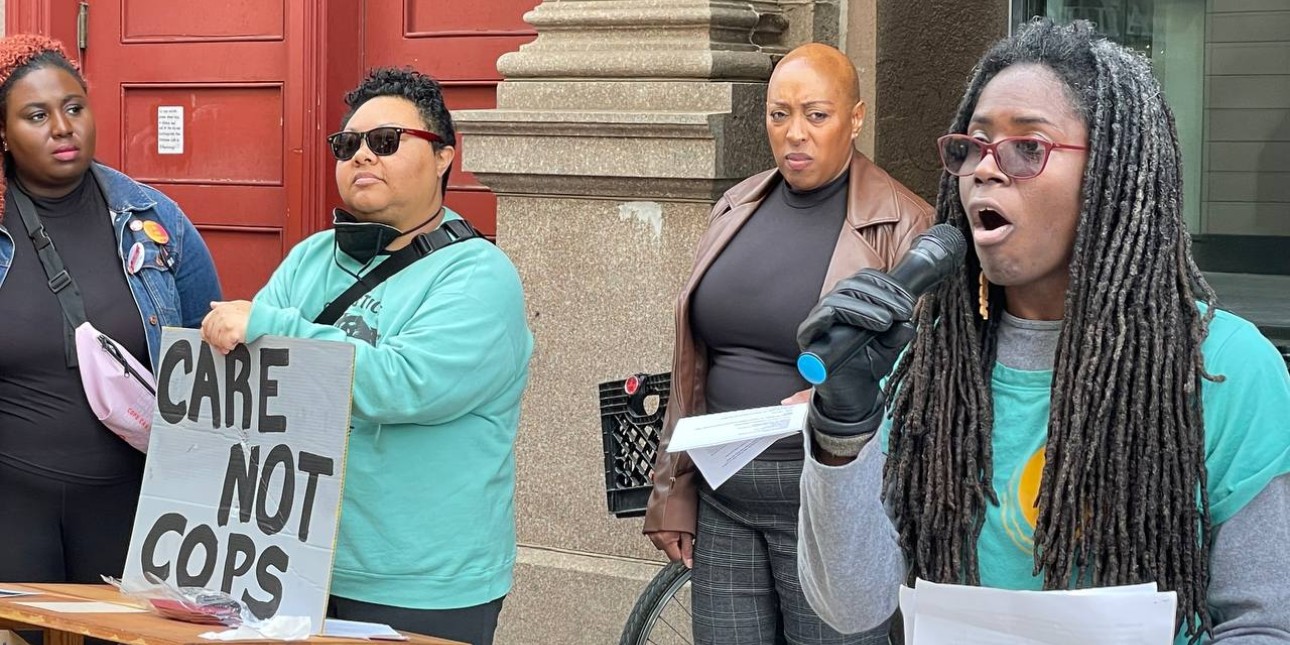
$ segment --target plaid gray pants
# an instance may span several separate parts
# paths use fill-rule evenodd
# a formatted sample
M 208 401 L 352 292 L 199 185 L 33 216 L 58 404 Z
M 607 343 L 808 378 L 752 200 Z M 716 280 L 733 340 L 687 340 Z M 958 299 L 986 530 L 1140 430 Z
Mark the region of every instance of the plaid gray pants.
M 705 485 L 701 485 L 691 593 L 695 643 L 703 645 L 887 645 L 886 627 L 871 632 L 851 635 L 840 634 L 823 622 L 807 604 L 797 573 L 796 552 L 802 461 L 752 461 L 715 491 Z

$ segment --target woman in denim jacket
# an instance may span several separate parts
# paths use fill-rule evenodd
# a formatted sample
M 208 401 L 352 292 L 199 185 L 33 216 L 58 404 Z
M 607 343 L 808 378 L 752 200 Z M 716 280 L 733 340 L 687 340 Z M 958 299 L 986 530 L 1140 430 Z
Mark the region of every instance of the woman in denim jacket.
M 80 290 L 88 320 L 147 366 L 156 364 L 162 326 L 197 326 L 221 293 L 212 260 L 203 240 L 177 205 L 162 193 L 94 161 L 95 125 L 86 94 L 86 83 L 55 41 L 28 34 L 0 39 L 0 145 L 3 149 L 3 177 L 0 181 L 0 312 L 4 312 L 4 333 L 0 335 L 0 514 L 6 530 L 0 531 L 0 582 L 97 582 L 100 575 L 121 575 L 142 478 L 144 457 L 101 424 L 88 405 L 77 368 L 67 366 L 64 314 L 13 199 L 19 190 L 33 201 L 39 220 Z

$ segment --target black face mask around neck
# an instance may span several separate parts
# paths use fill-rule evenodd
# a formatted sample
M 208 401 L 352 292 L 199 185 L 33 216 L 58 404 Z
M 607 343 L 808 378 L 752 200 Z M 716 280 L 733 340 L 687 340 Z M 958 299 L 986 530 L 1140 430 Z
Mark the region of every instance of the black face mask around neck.
M 334 219 L 335 243 L 337 248 L 361 264 L 365 266 L 397 239 L 421 228 L 438 218 L 443 211 L 442 207 L 428 219 L 405 232 L 386 224 L 374 222 L 362 222 L 351 214 L 339 208 L 333 210 Z

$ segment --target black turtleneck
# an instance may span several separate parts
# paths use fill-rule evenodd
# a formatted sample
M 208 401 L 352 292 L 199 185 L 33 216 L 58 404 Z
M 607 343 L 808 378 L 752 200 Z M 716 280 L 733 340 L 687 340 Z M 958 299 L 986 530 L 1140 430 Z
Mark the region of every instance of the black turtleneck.
M 694 336 L 707 347 L 708 368 L 705 392 L 708 413 L 777 405 L 784 398 L 810 386 L 798 374 L 795 364 L 799 351 L 795 338 L 798 325 L 819 300 L 823 282 L 846 215 L 849 172 L 826 185 L 810 191 L 795 191 L 781 180 L 709 268 L 695 291 L 691 306 Z M 793 435 L 774 444 L 758 458 L 766 460 L 803 459 L 801 436 Z
M 145 458 L 100 423 L 86 400 L 78 369 L 66 367 L 63 313 L 59 302 L 47 284 L 47 279 L 12 197 L 5 200 L 4 224 L 14 243 L 16 253 L 0 288 L 0 309 L 5 315 L 4 333 L 0 335 L 0 464 L 67 482 L 106 485 L 140 477 Z M 67 269 L 79 286 L 88 319 L 97 329 L 115 339 L 145 365 L 150 363 L 142 318 L 127 282 L 108 205 L 91 172 L 87 172 L 83 181 L 66 196 L 55 198 L 31 198 L 43 223 Z M 19 190 L 11 177 L 8 191 Z

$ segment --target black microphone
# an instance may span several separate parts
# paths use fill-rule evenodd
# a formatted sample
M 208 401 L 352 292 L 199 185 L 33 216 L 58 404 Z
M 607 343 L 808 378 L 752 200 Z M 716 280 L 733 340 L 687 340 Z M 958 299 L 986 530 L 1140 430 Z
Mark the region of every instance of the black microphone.
M 906 254 L 888 274 L 891 279 L 916 299 L 960 268 L 966 255 L 966 240 L 960 231 L 952 224 L 944 223 L 935 226 L 916 237 Z M 836 324 L 815 340 L 799 356 L 797 367 L 802 377 L 811 384 L 818 385 L 826 381 L 831 368 L 846 363 L 871 342 L 875 336 L 871 331 Z

